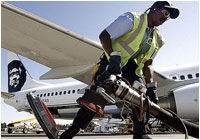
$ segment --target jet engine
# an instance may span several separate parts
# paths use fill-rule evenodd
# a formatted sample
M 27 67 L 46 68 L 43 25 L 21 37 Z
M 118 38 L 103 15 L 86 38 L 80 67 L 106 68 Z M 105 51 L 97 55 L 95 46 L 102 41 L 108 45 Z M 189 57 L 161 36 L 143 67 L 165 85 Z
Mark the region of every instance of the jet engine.
M 194 83 L 196 84 L 192 84 L 177 88 L 171 91 L 168 96 L 160 97 L 158 103 L 158 104 L 160 107 L 169 109 L 173 111 L 178 114 L 178 116 L 187 120 L 198 121 L 199 121 L 199 83 Z

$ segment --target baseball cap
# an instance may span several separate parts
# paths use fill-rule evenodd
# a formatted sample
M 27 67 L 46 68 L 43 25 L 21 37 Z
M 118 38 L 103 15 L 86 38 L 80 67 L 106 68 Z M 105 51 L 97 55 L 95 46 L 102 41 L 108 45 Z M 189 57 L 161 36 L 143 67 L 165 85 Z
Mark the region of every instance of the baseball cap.
M 151 6 L 154 7 L 155 6 L 159 8 L 163 8 L 167 9 L 170 13 L 170 18 L 174 19 L 178 17 L 180 12 L 179 11 L 178 9 L 173 7 L 173 6 L 170 2 L 166 1 L 157 1 Z

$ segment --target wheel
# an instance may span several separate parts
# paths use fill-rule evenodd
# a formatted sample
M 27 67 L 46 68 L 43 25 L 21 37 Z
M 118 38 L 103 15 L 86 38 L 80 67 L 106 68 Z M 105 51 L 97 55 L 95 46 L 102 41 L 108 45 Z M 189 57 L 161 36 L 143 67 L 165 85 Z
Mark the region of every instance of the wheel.
M 10 128 L 8 128 L 8 132 L 9 134 L 13 133 L 13 130 Z
M 40 134 L 40 131 L 37 131 L 36 134 Z
M 150 134 L 154 134 L 154 132 L 153 128 L 150 128 Z
M 23 134 L 27 134 L 28 133 L 28 129 L 26 128 L 27 127 L 23 128 Z

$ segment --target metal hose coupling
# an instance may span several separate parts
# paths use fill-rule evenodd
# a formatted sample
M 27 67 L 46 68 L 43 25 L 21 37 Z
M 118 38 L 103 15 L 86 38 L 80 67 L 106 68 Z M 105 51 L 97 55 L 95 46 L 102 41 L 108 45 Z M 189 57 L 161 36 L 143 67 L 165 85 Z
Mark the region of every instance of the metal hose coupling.
M 129 101 L 130 102 L 137 106 L 139 106 L 140 102 L 140 94 L 135 90 L 129 87 L 125 82 L 121 80 L 117 80 L 116 83 L 116 84 L 118 87 L 115 93 L 116 96 L 123 100 Z M 146 98 L 141 99 L 144 101 L 145 99 Z
M 147 100 L 142 96 L 141 97 L 140 92 L 137 91 L 139 90 L 136 90 L 127 85 L 126 82 L 121 79 L 120 78 L 113 75 L 114 76 L 110 76 L 111 83 L 112 82 L 113 82 L 113 88 L 116 89 L 112 91 L 113 94 L 123 100 L 125 100 L 134 105 L 138 107 L 139 107 L 140 103 L 143 102 L 144 102 L 144 108 L 143 106 L 144 111 L 148 111 L 149 109 L 150 114 L 154 116 L 156 118 L 160 120 L 168 125 L 182 133 L 185 133 L 187 128 L 188 135 L 192 136 L 196 138 L 199 138 L 199 126 L 195 124 L 189 122 L 185 120 L 180 121 L 171 113 L 165 110 L 156 104 L 151 101 Z M 106 92 L 110 90 L 111 88 L 106 89 L 105 87 L 105 89 Z M 184 126 L 183 128 L 183 124 L 184 122 Z M 141 86 L 140 88 L 142 89 Z M 114 91 L 116 92 L 113 92 Z
M 109 103 L 114 104 L 116 103 L 115 99 L 113 98 L 105 92 L 105 89 L 101 87 L 98 87 L 96 91 L 98 93 L 102 96 L 105 98 L 103 99 L 106 99 Z

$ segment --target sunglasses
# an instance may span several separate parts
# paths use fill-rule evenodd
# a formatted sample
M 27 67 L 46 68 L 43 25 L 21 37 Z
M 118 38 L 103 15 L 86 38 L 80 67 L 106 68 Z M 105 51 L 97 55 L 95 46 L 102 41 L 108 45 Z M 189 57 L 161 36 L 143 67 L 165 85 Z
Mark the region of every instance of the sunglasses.
M 160 11 L 162 12 L 161 13 L 164 15 L 165 19 L 166 20 L 170 19 L 170 14 L 168 10 L 164 9 Z

